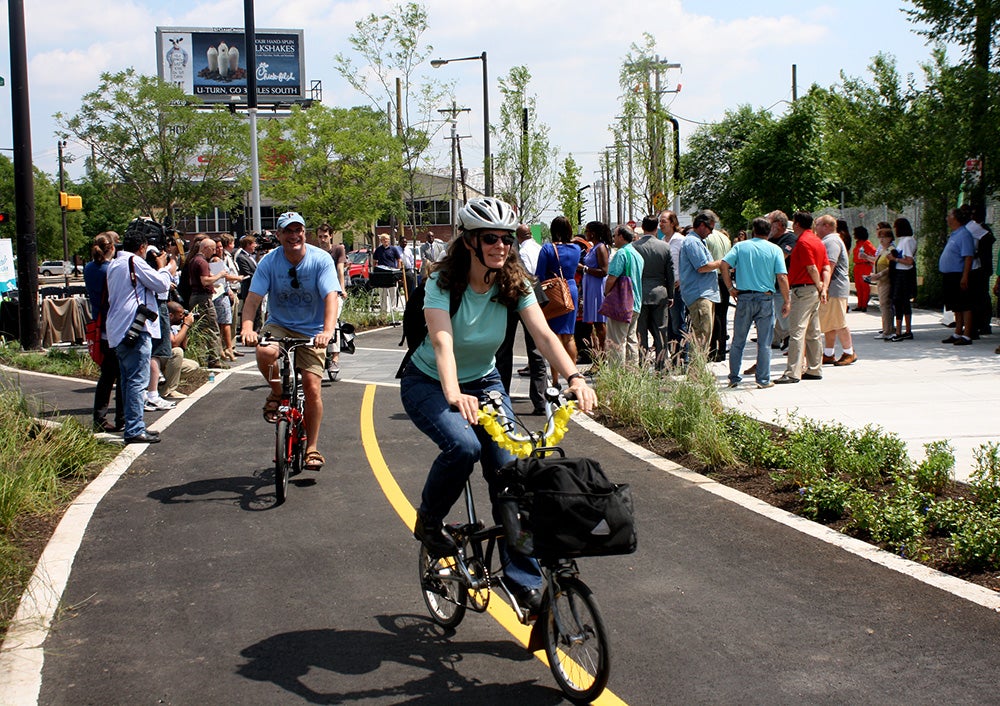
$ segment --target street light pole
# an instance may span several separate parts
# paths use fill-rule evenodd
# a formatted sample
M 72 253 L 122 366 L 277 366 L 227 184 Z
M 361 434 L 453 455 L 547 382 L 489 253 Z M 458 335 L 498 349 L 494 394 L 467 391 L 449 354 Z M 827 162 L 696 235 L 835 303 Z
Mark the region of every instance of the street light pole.
M 449 59 L 435 59 L 430 62 L 432 67 L 439 68 L 444 65 L 452 62 L 482 60 L 483 82 L 484 128 L 484 191 L 487 196 L 493 196 L 493 184 L 491 162 L 489 109 L 489 90 L 487 60 L 487 52 L 483 50 L 482 55 Z
M 64 264 L 63 268 L 64 276 L 64 293 L 69 297 L 69 276 L 66 270 L 65 264 L 69 259 L 68 245 L 67 212 L 67 207 L 62 198 L 62 195 L 65 190 L 65 174 L 63 166 L 64 162 L 64 158 L 63 151 L 67 144 L 66 140 L 59 140 L 57 144 L 58 148 L 59 188 L 59 193 L 56 198 L 60 205 L 61 215 L 61 227 L 63 246 Z

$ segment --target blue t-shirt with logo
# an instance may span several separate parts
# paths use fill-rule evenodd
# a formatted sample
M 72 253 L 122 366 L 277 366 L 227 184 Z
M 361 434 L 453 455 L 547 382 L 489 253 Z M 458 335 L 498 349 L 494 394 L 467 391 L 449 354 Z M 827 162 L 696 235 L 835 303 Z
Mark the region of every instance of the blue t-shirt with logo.
M 328 252 L 307 244 L 305 257 L 295 266 L 285 257 L 283 248 L 279 247 L 266 254 L 260 261 L 251 281 L 250 291 L 261 296 L 268 296 L 267 323 L 272 323 L 304 336 L 315 336 L 323 331 L 325 312 L 325 299 L 328 294 L 341 291 L 334 263 Z M 293 274 L 299 286 L 293 287 Z

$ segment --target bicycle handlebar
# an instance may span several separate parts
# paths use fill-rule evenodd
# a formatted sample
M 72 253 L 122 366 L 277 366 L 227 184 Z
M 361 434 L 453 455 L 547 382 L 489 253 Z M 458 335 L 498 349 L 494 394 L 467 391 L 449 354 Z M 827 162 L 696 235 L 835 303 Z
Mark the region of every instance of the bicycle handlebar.
M 286 349 L 301 346 L 315 346 L 315 337 L 306 338 L 290 337 L 273 337 L 269 333 L 259 338 L 257 346 L 267 346 L 276 344 Z
M 479 411 L 479 422 L 497 444 L 519 457 L 527 457 L 540 448 L 556 446 L 568 430 L 568 421 L 575 408 L 575 395 L 570 391 L 563 392 L 553 386 L 545 391 L 546 411 L 546 425 L 543 431 L 532 432 L 522 420 L 515 414 L 512 419 L 508 417 L 502 405 L 502 395 L 497 392 L 491 392 L 489 401 L 482 405 Z M 523 429 L 525 433 L 516 433 L 517 426 Z

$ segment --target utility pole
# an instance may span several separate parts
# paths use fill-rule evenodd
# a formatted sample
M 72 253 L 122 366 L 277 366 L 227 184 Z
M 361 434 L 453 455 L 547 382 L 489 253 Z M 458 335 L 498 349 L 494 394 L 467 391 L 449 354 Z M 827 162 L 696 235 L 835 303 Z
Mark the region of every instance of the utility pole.
M 19 314 L 20 341 L 23 350 L 40 349 L 37 254 L 33 165 L 32 161 L 25 30 L 23 0 L 8 0 L 11 77 L 11 89 L 15 208 L 17 227 Z
M 67 206 L 63 201 L 62 194 L 65 193 L 65 174 L 63 164 L 63 150 L 67 143 L 65 140 L 59 140 L 57 144 L 58 148 L 59 188 L 59 192 L 57 199 L 60 205 L 61 215 L 61 223 L 64 254 L 63 262 L 68 262 L 69 258 L 67 224 Z M 69 275 L 63 266 L 65 295 L 69 296 Z
M 450 239 L 454 240 L 457 236 L 457 210 L 458 193 L 457 170 L 457 153 L 459 137 L 457 133 L 457 115 L 462 112 L 468 112 L 470 108 L 457 108 L 453 100 L 451 108 L 439 109 L 438 112 L 449 116 L 449 122 L 451 126 L 451 133 L 450 137 L 451 145 L 451 190 L 450 217 L 452 234 Z
M 633 63 L 627 66 L 645 73 L 647 139 L 650 151 L 649 163 L 650 167 L 648 189 L 648 197 L 653 210 L 659 210 L 667 205 L 666 194 L 668 187 L 666 173 L 666 146 L 661 95 L 665 93 L 676 93 L 680 91 L 680 84 L 674 89 L 664 89 L 661 77 L 663 72 L 673 69 L 682 69 L 681 64 L 669 62 L 655 54 L 653 60 Z M 677 177 L 677 165 L 673 171 Z

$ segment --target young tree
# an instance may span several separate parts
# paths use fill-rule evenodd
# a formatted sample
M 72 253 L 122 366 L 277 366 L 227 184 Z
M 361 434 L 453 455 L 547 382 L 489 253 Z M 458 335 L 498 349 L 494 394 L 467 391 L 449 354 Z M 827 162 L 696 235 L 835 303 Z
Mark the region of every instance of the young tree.
M 422 44 L 422 37 L 428 27 L 427 11 L 422 5 L 411 2 L 395 6 L 389 14 L 377 15 L 373 13 L 355 23 L 355 31 L 348 39 L 352 48 L 367 64 L 367 68 L 358 68 L 346 54 L 338 54 L 335 58 L 336 69 L 351 86 L 370 100 L 373 108 L 380 112 L 389 104 L 401 148 L 399 169 L 405 173 L 411 208 L 406 212 L 401 198 L 391 213 L 398 216 L 406 215 L 412 227 L 416 224 L 415 200 L 418 196 L 417 168 L 424 164 L 427 148 L 444 123 L 436 118 L 436 110 L 442 106 L 449 91 L 445 85 L 418 76 L 418 69 L 433 51 L 433 46 Z
M 181 90 L 155 77 L 141 75 L 130 68 L 117 73 L 103 73 L 98 88 L 83 97 L 80 112 L 72 117 L 56 114 L 63 138 L 72 137 L 90 148 L 102 170 L 110 176 L 110 189 L 116 198 L 134 208 L 135 212 L 159 218 L 173 215 L 175 210 L 191 211 L 234 202 L 241 190 L 238 182 L 245 173 L 248 140 L 246 125 L 224 109 L 201 112 Z
M 633 43 L 624 59 L 619 76 L 620 87 L 623 91 L 620 121 L 611 127 L 616 143 L 630 148 L 631 159 L 627 160 L 631 167 L 632 176 L 622 190 L 629 203 L 638 202 L 641 210 L 647 213 L 654 212 L 666 203 L 653 203 L 676 191 L 679 187 L 674 178 L 674 153 L 668 146 L 672 141 L 674 127 L 669 115 L 662 105 L 662 92 L 666 90 L 665 65 L 655 53 L 655 37 L 644 32 L 642 45 Z
M 281 203 L 294 204 L 310 223 L 328 222 L 336 229 L 351 235 L 366 234 L 378 218 L 389 210 L 393 202 L 397 203 L 404 186 L 400 168 L 400 143 L 392 134 L 382 114 L 368 107 L 337 108 L 315 105 L 306 110 L 295 107 L 287 119 L 266 121 L 261 148 L 266 157 L 261 170 L 266 194 Z
M 549 205 L 554 178 L 553 166 L 557 150 L 549 146 L 549 127 L 537 120 L 536 97 L 526 92 L 531 76 L 526 66 L 514 66 L 506 78 L 500 79 L 500 91 L 503 96 L 499 122 L 493 131 L 496 138 L 493 162 L 495 189 L 497 196 L 515 205 L 523 222 L 534 222 Z
M 559 175 L 559 204 L 561 212 L 570 222 L 574 233 L 579 232 L 582 211 L 584 205 L 580 183 L 582 175 L 582 169 L 576 162 L 571 153 L 563 162 L 562 170 Z

